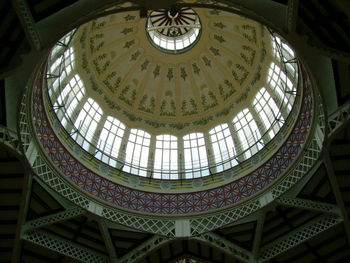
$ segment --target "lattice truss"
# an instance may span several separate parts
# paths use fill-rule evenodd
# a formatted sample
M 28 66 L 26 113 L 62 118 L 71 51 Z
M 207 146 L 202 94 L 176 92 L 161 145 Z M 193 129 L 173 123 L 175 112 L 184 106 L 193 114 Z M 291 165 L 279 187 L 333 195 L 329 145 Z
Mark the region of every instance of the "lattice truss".
M 231 255 L 242 262 L 264 262 L 309 239 L 343 221 L 339 208 L 335 205 L 296 198 L 296 192 L 293 196 L 284 194 L 286 190 L 310 170 L 319 156 L 320 149 L 316 138 L 311 140 L 307 151 L 290 173 L 294 175 L 284 182 L 247 205 L 243 205 L 226 212 L 203 217 L 195 217 L 188 220 L 190 225 L 190 238 L 206 243 L 215 248 Z M 84 262 L 115 262 L 116 258 L 120 262 L 135 262 L 151 251 L 161 247 L 175 238 L 175 220 L 163 220 L 148 218 L 141 218 L 117 211 L 105 209 L 101 206 L 92 203 L 75 192 L 67 188 L 60 178 L 55 175 L 39 153 L 35 152 L 35 161 L 33 165 L 34 170 L 43 181 L 49 182 L 52 189 L 70 200 L 79 207 L 66 207 L 65 211 L 27 222 L 22 228 L 22 239 L 26 240 Z M 256 220 L 261 220 L 256 212 L 261 207 L 263 212 L 267 203 L 316 211 L 324 214 L 303 225 L 263 247 L 249 251 L 209 231 L 229 224 L 239 224 L 243 217 L 253 214 Z M 111 245 L 111 240 L 108 229 L 113 223 L 106 224 L 101 218 L 101 232 L 104 237 L 109 257 L 100 254 L 75 243 L 56 236 L 41 229 L 46 226 L 80 216 L 89 212 L 96 213 L 112 221 L 117 222 L 148 232 L 159 233 L 119 259 Z M 343 123 L 348 120 L 348 114 L 341 108 L 338 115 L 334 114 L 328 123 L 337 123 L 337 127 L 340 127 L 339 120 Z M 1 139 L 13 145 L 16 140 L 15 134 L 3 130 Z M 261 239 L 261 230 L 254 234 Z M 21 134 L 22 138 L 26 138 L 25 134 Z M 299 181 L 304 184 L 307 182 Z M 263 225 L 263 221 L 259 223 Z
M 22 155 L 22 150 L 21 152 L 19 140 L 16 132 L 13 131 L 7 128 L 0 125 L 0 143 L 4 144 L 5 145 L 15 152 L 20 156 Z

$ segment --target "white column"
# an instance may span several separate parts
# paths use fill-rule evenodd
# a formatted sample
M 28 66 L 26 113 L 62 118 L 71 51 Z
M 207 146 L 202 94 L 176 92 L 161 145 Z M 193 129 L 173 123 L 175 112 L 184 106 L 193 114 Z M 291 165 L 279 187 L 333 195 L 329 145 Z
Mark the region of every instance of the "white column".
M 153 168 L 154 164 L 156 140 L 156 136 L 151 136 L 150 142 L 150 146 L 147 165 L 147 177 L 153 177 Z
M 214 156 L 214 152 L 211 141 L 209 137 L 209 133 L 207 132 L 205 133 L 204 134 L 205 146 L 206 146 L 208 162 L 210 174 L 213 174 L 217 172 L 215 160 Z
M 185 179 L 185 168 L 184 149 L 183 136 L 179 137 L 178 138 L 178 179 Z
M 122 169 L 123 166 L 125 162 L 126 153 L 126 149 L 130 133 L 130 128 L 126 127 L 125 126 L 124 135 L 122 138 L 122 139 L 119 152 L 118 154 L 116 168 L 121 169 Z
M 228 125 L 231 135 L 232 136 L 237 158 L 236 158 L 238 162 L 243 162 L 245 159 L 244 155 L 242 153 L 244 152 L 243 149 L 240 138 L 238 137 L 238 133 L 233 124 L 234 123 L 229 122 Z

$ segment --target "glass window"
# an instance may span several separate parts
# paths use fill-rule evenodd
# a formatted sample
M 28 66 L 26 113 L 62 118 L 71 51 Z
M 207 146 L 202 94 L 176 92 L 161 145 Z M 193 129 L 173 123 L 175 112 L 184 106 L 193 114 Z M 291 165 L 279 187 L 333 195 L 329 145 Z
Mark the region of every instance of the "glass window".
M 123 170 L 130 173 L 135 174 L 142 176 L 147 176 L 148 160 L 150 144 L 150 140 L 151 138 L 150 134 L 142 130 L 136 129 L 131 129 L 127 146 L 126 150 L 125 163 Z
M 61 92 L 57 98 L 56 102 L 54 103 L 54 107 L 56 111 L 56 114 L 64 127 L 66 128 L 69 121 L 78 104 L 81 100 L 85 94 L 85 89 L 82 81 L 79 76 L 79 75 L 75 74 L 72 78 L 66 85 Z
M 178 179 L 178 152 L 177 137 L 170 135 L 158 135 L 156 138 L 155 156 L 154 161 L 154 168 L 153 177 L 160 179 L 160 178 L 167 179 Z
M 259 90 L 259 91 L 256 95 L 253 101 L 253 104 L 254 108 L 258 114 L 264 125 L 266 130 L 269 130 L 268 134 L 271 139 L 272 139 L 279 130 L 282 125 L 284 121 L 284 119 L 281 114 L 279 107 L 277 106 L 275 102 L 265 88 L 263 88 Z
M 195 178 L 209 175 L 208 162 L 207 155 L 203 133 L 192 133 L 183 137 L 184 145 L 184 152 L 185 178 Z
M 58 42 L 53 48 L 50 55 L 51 58 L 55 57 L 58 53 L 62 51 L 70 42 L 72 37 L 75 32 L 75 30 L 72 30 L 59 40 Z
M 242 148 L 244 152 L 244 156 L 246 159 L 250 157 L 262 148 L 263 146 L 261 142 L 257 142 L 261 139 L 261 135 L 258 128 L 256 123 L 252 116 L 251 112 L 247 109 L 245 109 L 240 112 L 237 115 L 233 120 L 234 126 L 237 131 L 238 138 L 240 141 Z
M 290 112 L 295 99 L 295 89 L 296 89 L 292 84 L 292 83 L 286 75 L 280 68 L 279 66 L 274 63 L 271 63 L 268 73 L 268 82 L 272 90 L 274 90 L 279 100 L 283 106 L 283 107 L 287 108 L 288 112 Z
M 72 136 L 75 141 L 79 144 L 86 150 L 89 150 L 89 146 L 101 117 L 103 113 L 99 106 L 92 98 L 88 98 L 87 102 L 85 103 L 78 116 L 76 120 L 74 125 L 77 130 L 73 132 Z
M 74 50 L 72 47 L 68 49 L 50 65 L 50 68 L 48 73 L 58 77 L 52 77 L 51 75 L 47 82 L 49 87 L 49 93 L 51 100 L 54 100 L 56 95 L 59 91 L 59 87 L 64 83 L 67 77 L 72 71 L 75 66 L 75 59 Z
M 124 133 L 125 129 L 125 125 L 115 118 L 108 116 L 105 122 L 101 132 L 98 144 L 98 149 L 101 150 L 97 152 L 95 156 L 99 159 L 108 164 L 115 167 L 117 163 L 116 162 Z
M 274 55 L 278 62 L 279 61 L 284 62 L 289 61 L 289 63 L 285 63 L 286 68 L 291 75 L 293 76 L 294 80 L 297 80 L 297 63 L 291 61 L 295 58 L 295 54 L 293 50 L 282 40 L 277 36 L 273 37 L 272 38 L 273 47 L 274 51 Z
M 216 171 L 219 172 L 230 168 L 238 164 L 236 160 L 232 158 L 236 157 L 236 153 L 233 141 L 230 130 L 227 124 L 225 123 L 217 126 L 210 130 L 209 133 L 212 145 L 215 164 L 216 164 Z
M 282 58 L 279 56 L 283 55 L 284 59 L 287 60 L 291 59 L 295 57 L 295 53 L 294 52 L 281 38 L 277 36 L 273 36 L 272 39 L 273 47 L 275 55 L 278 58 Z M 282 53 L 282 54 L 280 53 L 281 51 Z
M 61 73 L 64 69 L 68 75 L 74 67 L 75 57 L 73 47 L 69 47 L 71 48 L 66 49 L 64 53 L 60 56 L 52 63 L 51 62 L 49 73 L 57 75 L 60 75 L 60 71 Z

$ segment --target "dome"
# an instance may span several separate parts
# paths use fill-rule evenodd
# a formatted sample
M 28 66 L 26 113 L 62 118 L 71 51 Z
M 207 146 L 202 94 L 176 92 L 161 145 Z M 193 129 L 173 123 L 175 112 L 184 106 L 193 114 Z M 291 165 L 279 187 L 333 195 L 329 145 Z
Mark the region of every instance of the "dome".
M 226 218 L 223 222 L 252 213 L 286 191 L 300 179 L 303 159 L 303 148 L 313 142 L 308 135 L 316 131 L 312 123 L 314 119 L 313 93 L 307 72 L 285 40 L 266 26 L 235 13 L 234 8 L 216 8 L 202 4 L 192 8 L 201 23 L 199 38 L 189 49 L 176 53 L 165 52 L 151 42 L 147 29 L 147 17 L 140 16 L 138 6 L 107 10 L 108 15 L 91 21 L 66 34 L 52 49 L 44 66 L 39 70 L 32 92 L 32 110 L 33 130 L 40 146 L 35 166 L 45 182 L 78 205 L 113 221 L 117 220 L 121 210 L 129 212 L 130 217 L 153 224 L 175 224 L 174 220 L 162 220 L 163 216 L 175 215 L 180 218 L 196 214 L 191 228 L 202 227 L 207 214 L 217 213 Z M 190 114 L 183 108 L 184 100 L 186 105 L 196 105 L 196 111 Z M 161 113 L 174 107 L 174 115 Z M 150 107 L 149 99 L 153 97 L 152 110 L 144 110 Z M 174 100 L 165 107 L 163 101 Z M 217 102 L 206 108 L 215 97 Z M 177 224 L 189 224 L 180 220 Z M 161 233 L 167 236 L 175 233 Z
M 177 10 L 151 10 L 147 18 L 140 17 L 138 11 L 114 13 L 91 21 L 68 33 L 51 51 L 47 72 L 52 75 L 59 73 L 60 77 L 48 81 L 48 92 L 59 121 L 71 138 L 86 151 L 109 166 L 130 174 L 156 179 L 190 179 L 209 176 L 238 166 L 268 145 L 275 149 L 279 144 L 270 143 L 286 122 L 292 110 L 297 92 L 298 82 L 298 64 L 284 63 L 294 57 L 294 53 L 282 39 L 260 23 L 233 13 L 209 8 L 192 8 L 184 7 Z M 284 133 L 289 134 L 289 128 Z
M 349 84 L 346 68 L 346 8 L 338 1 L 326 1 L 320 5 L 309 1 L 253 1 L 201 1 L 193 0 L 175 1 L 66 1 L 63 6 L 61 1 L 37 1 L 33 4 L 25 1 L 2 6 L 4 24 L 3 71 L 0 119 L 1 126 L 1 188 L 2 260 L 30 262 L 191 262 L 314 262 L 321 255 L 323 261 L 346 261 L 350 256 L 347 242 L 349 225 L 346 210 L 350 202 L 347 162 L 349 158 Z M 205 38 L 208 31 L 208 12 L 232 35 L 236 28 L 227 22 L 229 15 L 239 14 L 243 23 L 256 24 L 264 28 L 266 53 L 257 87 L 248 79 L 240 85 L 235 82 L 234 89 L 251 89 L 244 104 L 228 99 L 225 106 L 234 105 L 225 115 L 216 116 L 217 108 L 191 116 L 176 117 L 176 123 L 188 122 L 188 118 L 193 117 L 195 121 L 211 114 L 214 118 L 188 126 L 168 127 L 154 127 L 137 119 L 139 100 L 137 93 L 133 108 L 123 104 L 118 92 L 107 97 L 123 110 L 109 109 L 95 88 L 108 90 L 99 79 L 91 56 L 88 63 L 92 78 L 82 68 L 80 40 L 82 28 L 109 16 L 120 17 L 135 16 L 134 23 L 144 21 L 142 42 L 128 49 L 122 46 L 116 51 L 128 58 L 138 50 L 148 48 L 170 58 L 188 57 L 201 47 L 212 65 L 231 69 L 219 59 L 229 59 L 221 44 L 214 39 Z M 138 145 L 145 146 L 149 140 L 147 168 L 135 163 Z M 129 73 L 133 78 L 146 55 L 144 51 L 134 61 L 136 69 L 121 73 L 121 88 Z M 184 153 L 194 155 L 206 152 L 206 164 L 197 169 Z M 175 23 L 179 9 L 190 12 L 194 22 Z M 219 28 L 213 33 L 223 35 L 227 46 L 238 46 L 237 42 L 245 37 L 230 38 Z M 217 76 L 205 64 L 200 66 L 203 81 Z M 96 31 L 87 30 L 86 50 L 94 33 L 108 32 L 107 24 Z M 170 17 L 149 24 L 151 14 Z M 168 168 L 165 156 L 172 151 L 176 153 L 169 157 L 173 166 Z M 218 57 L 210 53 L 210 46 L 220 49 Z M 252 144 L 246 144 L 245 134 L 252 135 Z M 199 149 L 200 135 L 204 138 L 203 151 Z M 146 74 L 152 79 L 154 64 Z M 185 65 L 187 72 L 192 66 L 189 60 Z M 136 117 L 123 117 L 124 111 Z M 261 42 L 261 32 L 257 31 L 257 40 Z M 339 19 L 324 20 L 325 15 Z M 104 45 L 96 56 L 103 54 Z M 178 81 L 176 68 L 173 79 Z M 227 76 L 233 78 L 232 69 Z M 144 117 L 153 116 L 146 111 Z M 167 120 L 154 120 L 168 124 Z M 200 46 L 206 40 L 207 47 Z M 114 68 L 110 64 L 106 72 Z M 127 40 L 118 38 L 119 43 Z M 187 160 L 192 166 L 186 167 Z

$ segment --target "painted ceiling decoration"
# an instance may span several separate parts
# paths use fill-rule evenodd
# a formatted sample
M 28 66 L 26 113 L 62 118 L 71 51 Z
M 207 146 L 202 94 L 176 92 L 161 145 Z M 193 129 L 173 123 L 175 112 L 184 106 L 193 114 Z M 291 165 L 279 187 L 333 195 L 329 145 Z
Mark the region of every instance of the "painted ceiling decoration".
M 262 71 L 265 65 L 270 63 L 269 53 L 272 51 L 270 34 L 265 27 L 258 23 L 243 17 L 227 12 L 208 9 L 186 9 L 178 13 L 185 12 L 187 19 L 175 20 L 180 26 L 194 18 L 187 14 L 196 12 L 200 18 L 202 26 L 200 41 L 184 53 L 171 55 L 162 52 L 153 46 L 145 33 L 145 19 L 140 18 L 138 12 L 120 13 L 103 17 L 83 25 L 77 31 L 72 46 L 76 53 L 76 62 L 82 69 L 80 73 L 83 81 L 93 89 L 86 91 L 112 113 L 131 126 L 135 125 L 149 129 L 178 130 L 193 129 L 192 125 L 199 126 L 204 126 L 212 125 L 218 120 L 234 114 L 243 108 L 245 103 L 251 99 L 266 80 Z M 167 24 L 169 20 L 164 17 L 160 16 L 155 25 Z M 171 11 L 153 11 L 154 18 L 161 14 L 166 15 Z M 159 31 L 167 35 L 172 33 L 163 30 Z M 187 31 L 184 26 L 181 35 Z

